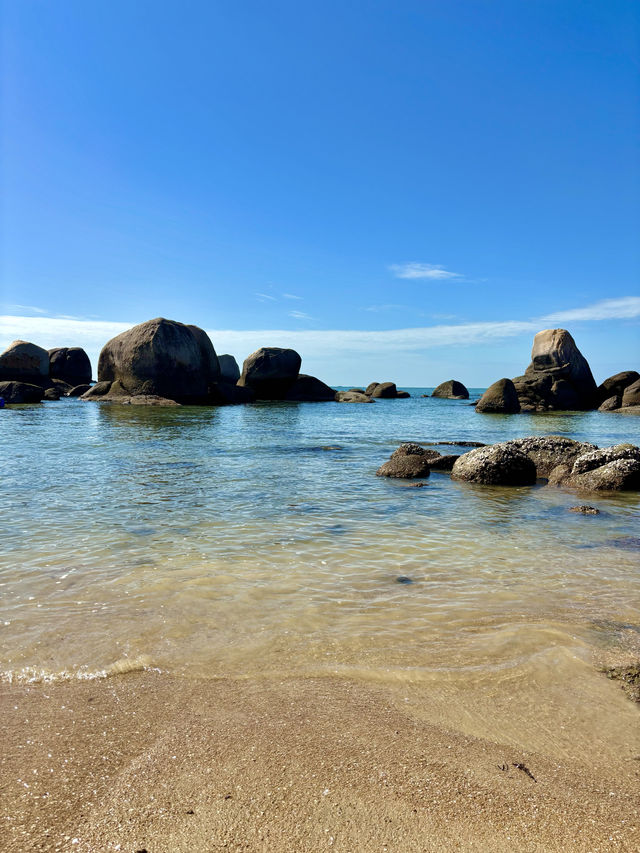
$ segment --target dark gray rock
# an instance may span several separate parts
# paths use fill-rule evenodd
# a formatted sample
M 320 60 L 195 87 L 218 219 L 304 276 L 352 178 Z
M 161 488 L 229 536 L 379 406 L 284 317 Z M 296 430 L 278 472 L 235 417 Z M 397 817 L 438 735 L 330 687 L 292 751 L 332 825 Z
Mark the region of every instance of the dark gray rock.
M 598 409 L 600 411 L 605 412 L 614 411 L 621 407 L 621 395 L 615 395 L 608 398 L 602 402 Z
M 43 398 L 44 392 L 41 386 L 15 381 L 4 381 L 0 383 L 0 396 L 4 399 L 6 404 L 39 403 Z
M 210 396 L 210 401 L 212 405 L 231 405 L 246 404 L 255 402 L 256 397 L 254 392 L 251 388 L 240 386 L 235 383 L 221 381 L 215 385 Z
M 512 440 L 506 443 L 527 454 L 535 464 L 538 477 L 547 478 L 555 468 L 561 465 L 573 466 L 574 461 L 583 454 L 598 450 L 595 444 L 579 442 L 564 436 L 550 435 L 552 436 L 536 436 Z
M 286 393 L 285 400 L 289 401 L 312 402 L 323 402 L 335 400 L 336 391 L 315 377 L 303 374 L 300 374 Z
M 44 390 L 43 399 L 50 401 L 55 401 L 59 400 L 62 395 L 59 389 L 54 386 L 50 386 Z
M 625 388 L 625 389 L 622 395 L 621 408 L 627 408 L 627 407 L 640 405 L 640 378 Z
M 533 460 L 521 450 L 507 442 L 486 447 L 478 448 L 460 456 L 453 466 L 452 473 L 453 479 L 466 481 L 488 485 L 500 485 L 521 486 L 534 484 L 536 480 L 536 469 Z
M 389 460 L 377 470 L 376 475 L 380 476 L 406 479 L 423 478 L 430 476 L 430 461 L 441 456 L 435 451 L 426 449 L 416 443 L 404 443 L 391 456 Z
M 631 370 L 618 373 L 604 380 L 597 388 L 596 394 L 598 403 L 601 404 L 612 397 L 622 397 L 625 389 L 640 378 L 640 374 L 636 370 Z
M 378 383 L 370 395 L 374 398 L 379 398 L 392 399 L 397 397 L 397 388 L 394 382 L 385 382 L 381 383 Z
M 288 391 L 292 386 L 298 376 L 301 364 L 301 357 L 297 352 L 291 349 L 272 347 L 264 347 L 253 353 L 244 361 L 242 374 L 238 382 L 239 387 L 250 387 L 254 392 L 257 399 L 266 400 L 284 399 Z
M 406 399 L 411 397 L 410 393 L 406 391 L 402 390 L 398 390 L 396 394 L 396 398 L 399 399 Z
M 608 490 L 615 491 L 640 490 L 640 448 L 630 444 L 622 444 L 593 451 L 578 456 L 573 465 L 570 473 L 560 480 L 560 484 L 583 490 L 594 491 Z
M 61 380 L 72 387 L 84 384 L 89 384 L 91 380 L 91 365 L 87 353 L 81 347 L 60 347 L 48 350 L 50 371 L 51 378 Z
M 49 356 L 46 350 L 32 343 L 19 340 L 15 340 L 0 355 L 0 381 L 12 381 L 30 384 L 48 384 L 49 376 Z
M 501 413 L 506 414 L 520 412 L 520 403 L 513 381 L 507 378 L 503 378 L 493 383 L 482 396 L 476 405 L 476 411 L 483 413 Z
M 98 366 L 98 386 L 103 382 L 111 382 L 108 396 L 142 396 L 159 397 L 183 403 L 206 403 L 214 381 L 219 375 L 217 368 L 217 357 L 210 341 L 203 330 L 163 318 L 157 318 L 134 327 L 110 340 L 101 350 Z M 105 395 L 95 386 L 82 399 L 91 399 Z
M 442 455 L 437 458 L 430 460 L 430 467 L 432 470 L 443 471 L 451 471 L 456 461 L 460 458 L 460 454 L 445 454 L 447 455 Z
M 592 506 L 586 505 L 580 505 L 578 506 L 573 506 L 569 508 L 569 512 L 579 513 L 587 515 L 595 515 L 600 514 L 600 510 Z
M 91 388 L 91 386 L 87 384 L 79 385 L 72 388 L 67 392 L 66 396 L 71 397 L 79 397 L 88 392 Z
M 364 393 L 368 395 L 368 396 L 372 396 L 375 389 L 380 383 L 376 382 L 371 382 L 366 388 Z
M 236 384 L 240 377 L 240 370 L 237 361 L 233 355 L 223 354 L 218 356 L 221 375 L 221 381 Z
M 569 332 L 563 329 L 548 329 L 535 334 L 531 357 L 532 359 L 523 376 L 517 377 L 513 380 L 519 399 L 522 411 L 568 410 L 581 410 L 593 408 L 596 404 L 597 398 L 595 381 L 588 364 Z
M 431 396 L 439 398 L 456 399 L 460 400 L 469 398 L 469 393 L 466 387 L 461 382 L 454 380 L 449 380 L 442 383 L 436 387 Z
M 90 387 L 86 392 L 81 395 L 81 398 L 85 400 L 95 399 L 105 397 L 109 392 L 113 382 L 105 381 L 98 381 L 95 385 Z

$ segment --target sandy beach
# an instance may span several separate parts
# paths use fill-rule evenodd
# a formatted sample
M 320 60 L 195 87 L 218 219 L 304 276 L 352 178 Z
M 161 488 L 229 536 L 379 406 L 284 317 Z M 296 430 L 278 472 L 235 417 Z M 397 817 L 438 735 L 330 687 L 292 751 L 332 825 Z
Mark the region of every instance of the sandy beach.
M 1 850 L 146 851 L 321 851 L 468 851 L 572 851 L 638 850 L 640 833 L 640 729 L 637 709 L 614 683 L 601 679 L 619 716 L 618 747 L 603 740 L 603 750 L 585 749 L 578 737 L 572 755 L 517 749 L 511 737 L 477 738 L 429 718 L 429 692 L 407 694 L 407 690 L 334 679 L 190 681 L 144 671 L 92 682 L 2 687 L 0 703 L 3 725 Z

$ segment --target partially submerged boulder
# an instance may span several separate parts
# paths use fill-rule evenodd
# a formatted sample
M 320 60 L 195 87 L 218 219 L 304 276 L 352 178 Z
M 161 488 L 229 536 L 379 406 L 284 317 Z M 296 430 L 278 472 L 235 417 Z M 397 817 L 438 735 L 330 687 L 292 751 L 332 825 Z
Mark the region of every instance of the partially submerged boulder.
M 429 450 L 415 443 L 406 443 L 401 445 L 391 456 L 389 460 L 376 471 L 377 476 L 389 477 L 406 479 L 425 478 L 430 475 L 430 461 L 441 456 L 437 451 Z
M 89 384 L 82 384 L 84 385 L 79 385 L 72 388 L 66 393 L 66 396 L 71 397 L 79 397 L 89 391 L 91 387 Z
M 198 328 L 162 318 L 157 318 L 134 327 L 110 340 L 101 350 L 98 366 L 98 384 L 83 396 L 84 399 L 143 396 L 160 397 L 183 403 L 207 403 L 213 386 L 219 377 L 219 368 L 213 345 L 204 331 Z M 104 390 L 106 382 L 111 384 Z
M 579 442 L 564 436 L 550 435 L 552 436 L 534 436 L 525 438 L 510 440 L 508 444 L 526 453 L 532 460 L 536 467 L 537 477 L 544 478 L 549 477 L 552 471 L 560 465 L 567 465 L 572 466 L 575 460 L 582 455 L 598 449 L 595 444 Z
M 391 382 L 385 382 L 381 383 L 377 383 L 370 395 L 374 398 L 392 399 L 397 397 L 397 388 L 395 383 Z
M 0 395 L 7 404 L 26 404 L 39 403 L 43 398 L 44 392 L 41 386 L 28 383 L 13 381 L 4 381 L 0 383 Z
M 456 399 L 460 400 L 469 398 L 469 393 L 466 387 L 460 382 L 456 380 L 449 380 L 442 383 L 436 387 L 431 396 L 437 398 Z
M 536 468 L 532 459 L 520 449 L 509 442 L 478 448 L 460 456 L 453 466 L 452 471 L 452 479 L 467 481 L 488 485 L 505 485 L 516 486 L 533 485 L 536 481 Z
M 614 411 L 620 408 L 621 404 L 621 395 L 613 395 L 605 400 L 598 408 L 599 411 L 605 412 Z
M 523 376 L 513 378 L 522 411 L 567 410 L 580 410 L 593 408 L 597 401 L 596 385 L 588 363 L 577 347 L 573 338 L 566 329 L 548 329 L 535 334 L 531 355 L 532 359 Z
M 48 350 L 50 374 L 51 378 L 61 380 L 72 387 L 91 383 L 91 363 L 85 350 L 79 347 L 59 347 Z
M 353 391 L 337 391 L 334 398 L 336 402 L 343 403 L 372 403 L 374 402 L 370 396 L 360 392 L 351 390 Z
M 520 404 L 514 384 L 509 378 L 502 378 L 491 385 L 476 404 L 476 411 L 484 413 L 500 413 L 505 414 L 516 413 L 520 411 Z
M 323 402 L 335 400 L 336 391 L 317 378 L 306 374 L 300 374 L 286 393 L 285 400 L 299 402 Z
M 640 490 L 640 448 L 630 444 L 622 444 L 606 448 L 593 450 L 578 456 L 571 467 L 556 472 L 553 483 L 588 491 L 614 490 L 619 491 Z
M 294 383 L 298 376 L 301 364 L 301 357 L 295 350 L 276 347 L 263 347 L 253 353 L 245 359 L 241 376 L 237 384 L 241 387 L 248 387 L 252 389 L 257 399 L 266 400 L 284 399 L 287 393 Z
M 234 356 L 229 354 L 218 355 L 221 377 L 221 381 L 236 384 L 240 377 L 240 370 L 237 362 Z
M 15 340 L 0 355 L 0 381 L 10 381 L 47 386 L 49 382 L 49 354 L 46 350 L 32 343 L 19 340 Z
M 618 373 L 604 380 L 597 388 L 596 392 L 597 402 L 602 410 L 606 411 L 607 409 L 602 409 L 602 404 L 606 401 L 613 397 L 618 397 L 621 399 L 624 392 L 627 387 L 640 379 L 640 375 L 635 369 Z
M 640 405 L 640 378 L 626 387 L 622 395 L 621 408 L 627 408 L 627 407 Z

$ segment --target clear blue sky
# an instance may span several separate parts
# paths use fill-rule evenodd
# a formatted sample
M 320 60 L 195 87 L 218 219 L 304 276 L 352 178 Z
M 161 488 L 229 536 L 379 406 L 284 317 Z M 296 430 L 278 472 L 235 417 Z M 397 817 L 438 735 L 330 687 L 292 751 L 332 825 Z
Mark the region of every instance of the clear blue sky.
M 599 380 L 619 369 L 640 367 L 640 73 L 640 5 L 634 0 L 423 0 L 419 2 L 324 2 L 157 0 L 3 0 L 2 182 L 3 194 L 0 345 L 19 335 L 46 346 L 84 344 L 94 357 L 113 330 L 160 315 L 212 329 L 216 348 L 242 358 L 259 345 L 292 343 L 303 355 L 303 368 L 337 384 L 391 378 L 408 385 L 432 384 L 454 376 L 473 386 L 524 370 L 534 330 L 554 325 L 569 327 Z

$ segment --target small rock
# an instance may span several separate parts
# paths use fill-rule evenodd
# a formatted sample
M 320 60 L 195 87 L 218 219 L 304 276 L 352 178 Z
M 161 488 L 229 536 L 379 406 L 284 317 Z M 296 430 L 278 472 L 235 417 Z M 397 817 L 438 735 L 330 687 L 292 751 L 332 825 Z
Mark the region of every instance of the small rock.
M 586 514 L 591 515 L 595 515 L 600 514 L 600 510 L 592 506 L 586 505 L 579 505 L 568 508 L 570 512 Z

